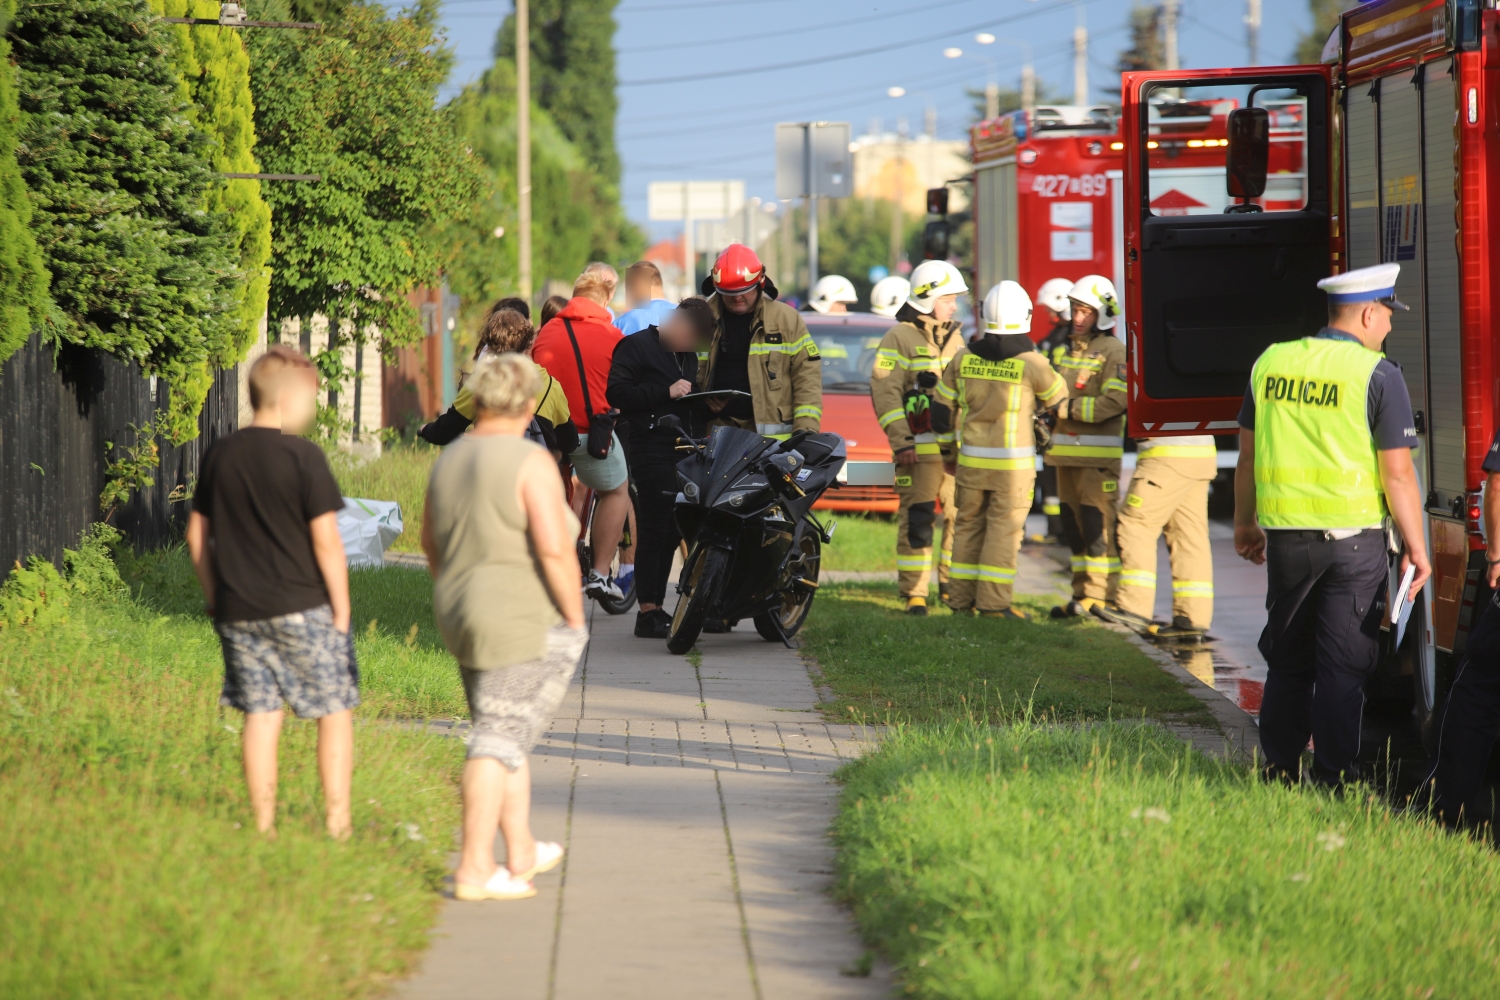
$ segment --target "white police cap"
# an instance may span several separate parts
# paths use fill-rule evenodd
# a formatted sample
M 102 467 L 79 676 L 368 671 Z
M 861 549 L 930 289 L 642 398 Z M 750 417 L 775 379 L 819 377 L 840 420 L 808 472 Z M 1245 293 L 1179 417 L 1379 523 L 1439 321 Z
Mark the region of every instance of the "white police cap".
M 1386 263 L 1356 269 L 1317 281 L 1317 286 L 1327 292 L 1329 304 L 1349 304 L 1376 301 L 1394 310 L 1408 311 L 1409 307 L 1395 298 L 1395 286 L 1401 266 L 1396 263 Z

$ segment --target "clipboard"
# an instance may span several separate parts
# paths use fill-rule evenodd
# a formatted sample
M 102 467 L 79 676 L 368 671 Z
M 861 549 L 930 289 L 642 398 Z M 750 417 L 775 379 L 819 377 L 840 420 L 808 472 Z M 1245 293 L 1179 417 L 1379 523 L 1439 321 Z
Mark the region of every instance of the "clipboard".
M 752 399 L 752 394 L 738 390 L 709 390 L 687 394 L 678 398 L 677 402 L 688 401 L 705 400 L 715 398 L 729 399 L 736 398 Z
M 1391 623 L 1395 630 L 1395 641 L 1394 648 L 1399 648 L 1415 603 L 1407 598 L 1414 578 L 1415 565 L 1410 565 L 1406 571 L 1396 592 L 1391 598 Z

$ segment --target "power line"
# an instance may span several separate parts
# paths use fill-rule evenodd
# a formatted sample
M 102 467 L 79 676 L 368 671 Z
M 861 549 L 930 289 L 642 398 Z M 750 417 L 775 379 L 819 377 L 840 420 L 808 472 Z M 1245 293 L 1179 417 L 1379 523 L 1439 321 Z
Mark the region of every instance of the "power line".
M 1040 6 L 1009 17 L 990 20 L 917 39 L 903 39 L 881 45 L 853 51 L 768 65 L 677 76 L 637 80 L 619 81 L 618 87 L 645 86 L 716 79 L 789 69 L 846 60 L 949 39 L 956 35 L 967 34 L 986 28 L 1017 22 L 1044 13 L 1053 13 L 1057 8 L 1048 6 Z M 1099 0 L 1081 0 L 1080 6 L 1087 5 Z
M 940 3 L 930 3 L 922 10 L 901 10 L 863 17 L 859 20 L 861 25 L 892 18 L 923 14 L 936 9 L 977 2 L 977 0 L 948 0 Z M 699 39 L 692 43 L 696 47 L 719 44 L 734 44 L 787 36 L 788 30 L 784 28 L 773 31 L 743 36 L 727 36 L 714 39 Z M 834 28 L 848 28 L 850 23 L 848 18 L 817 24 L 797 27 L 794 32 L 799 36 L 812 32 Z M 682 41 L 641 46 L 634 46 L 627 50 L 632 53 L 668 49 L 682 49 Z

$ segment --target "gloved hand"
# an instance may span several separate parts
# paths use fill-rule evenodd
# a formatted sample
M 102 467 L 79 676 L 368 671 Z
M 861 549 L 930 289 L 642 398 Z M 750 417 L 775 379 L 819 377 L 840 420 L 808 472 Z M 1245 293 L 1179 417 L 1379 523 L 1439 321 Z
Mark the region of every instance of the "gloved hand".
M 1071 399 L 1064 399 L 1053 412 L 1054 414 L 1054 426 L 1057 419 L 1070 419 L 1070 409 Z
M 930 397 L 924 393 L 912 389 L 906 393 L 903 399 L 903 407 L 909 427 L 914 435 L 931 433 L 933 429 Z

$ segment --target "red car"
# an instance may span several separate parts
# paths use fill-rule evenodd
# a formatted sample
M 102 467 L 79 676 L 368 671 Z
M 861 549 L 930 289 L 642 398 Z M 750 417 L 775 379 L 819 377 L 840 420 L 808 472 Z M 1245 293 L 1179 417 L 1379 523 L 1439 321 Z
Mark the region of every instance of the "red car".
M 885 332 L 897 324 L 893 319 L 870 313 L 821 314 L 809 312 L 801 314 L 823 358 L 823 406 L 822 429 L 844 437 L 848 457 L 837 488 L 828 490 L 815 505 L 815 509 L 895 513 L 900 503 L 893 488 L 894 468 L 892 453 L 885 433 L 879 425 L 871 402 L 869 384 L 877 349 Z

